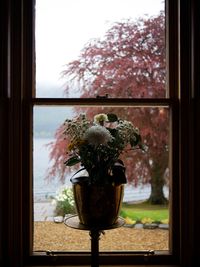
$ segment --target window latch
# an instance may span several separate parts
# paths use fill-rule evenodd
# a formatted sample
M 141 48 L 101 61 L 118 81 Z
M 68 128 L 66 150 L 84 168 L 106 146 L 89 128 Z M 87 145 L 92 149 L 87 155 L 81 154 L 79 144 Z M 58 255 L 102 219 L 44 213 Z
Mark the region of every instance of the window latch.
M 109 95 L 107 94 L 103 95 L 97 95 L 96 98 L 100 99 L 104 99 L 108 98 Z

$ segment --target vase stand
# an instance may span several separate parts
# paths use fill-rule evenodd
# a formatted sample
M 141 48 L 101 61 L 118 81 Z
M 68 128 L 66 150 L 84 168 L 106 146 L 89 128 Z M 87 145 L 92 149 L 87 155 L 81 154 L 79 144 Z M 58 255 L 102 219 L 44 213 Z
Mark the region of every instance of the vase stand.
M 77 215 L 73 215 L 73 216 L 68 217 L 64 220 L 64 224 L 69 227 L 79 230 L 84 230 L 89 231 L 89 234 L 91 238 L 91 267 L 99 267 L 99 244 L 100 236 L 104 231 L 105 230 L 109 230 L 118 228 L 124 225 L 125 222 L 124 221 L 121 217 L 119 217 L 116 223 L 112 225 L 108 226 L 105 226 L 91 227 L 81 224 Z

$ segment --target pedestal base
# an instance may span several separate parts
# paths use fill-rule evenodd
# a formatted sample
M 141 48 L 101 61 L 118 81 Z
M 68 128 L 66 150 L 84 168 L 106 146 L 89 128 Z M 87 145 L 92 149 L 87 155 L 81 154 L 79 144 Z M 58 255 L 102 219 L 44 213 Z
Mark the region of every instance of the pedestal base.
M 106 226 L 91 227 L 81 224 L 77 215 L 74 215 L 69 217 L 64 220 L 65 225 L 66 225 L 69 227 L 80 230 L 88 230 L 91 238 L 91 267 L 99 267 L 99 241 L 101 233 L 105 230 L 109 230 L 113 229 L 118 228 L 124 225 L 124 223 L 125 223 L 123 219 L 119 217 L 116 223 L 112 225 Z

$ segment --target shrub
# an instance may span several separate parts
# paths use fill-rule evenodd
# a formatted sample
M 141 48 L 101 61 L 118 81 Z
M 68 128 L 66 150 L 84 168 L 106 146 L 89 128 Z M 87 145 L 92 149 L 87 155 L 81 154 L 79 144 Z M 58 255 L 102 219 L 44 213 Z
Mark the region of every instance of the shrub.
M 130 224 L 131 225 L 136 224 L 136 221 L 131 219 L 132 218 L 126 217 L 125 220 L 125 224 Z
M 66 186 L 61 188 L 60 188 L 56 196 L 54 197 L 53 198 L 52 204 L 55 205 L 55 215 L 64 216 L 67 214 L 73 214 L 75 213 L 75 209 L 74 200 L 72 189 L 71 187 Z
M 154 221 L 150 218 L 146 217 L 144 218 L 142 218 L 141 222 L 144 224 L 150 224 Z
M 169 224 L 169 219 L 165 219 L 161 220 L 161 223 L 164 224 Z

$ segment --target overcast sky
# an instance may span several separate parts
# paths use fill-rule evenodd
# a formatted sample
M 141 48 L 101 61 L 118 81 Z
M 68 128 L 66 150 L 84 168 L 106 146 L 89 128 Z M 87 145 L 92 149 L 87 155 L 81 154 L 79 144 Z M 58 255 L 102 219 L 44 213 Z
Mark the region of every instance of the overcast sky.
M 38 88 L 37 95 L 39 97 L 48 97 L 47 92 L 55 96 L 55 90 L 58 97 L 62 94 L 63 88 L 64 80 L 60 79 L 61 75 L 60 73 L 64 70 L 64 65 L 77 58 L 80 53 L 80 51 L 91 38 L 97 38 L 103 36 L 106 31 L 113 22 L 115 22 L 130 18 L 133 19 L 140 17 L 156 15 L 162 10 L 164 10 L 164 5 L 162 0 L 78 0 L 36 0 L 36 87 Z

